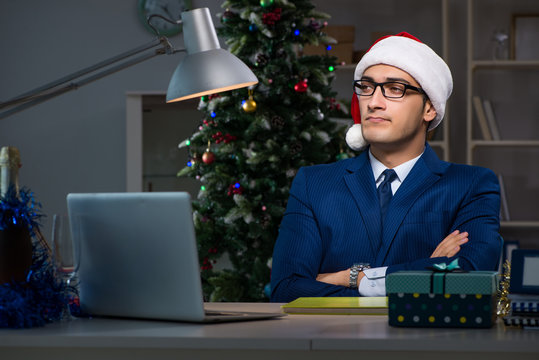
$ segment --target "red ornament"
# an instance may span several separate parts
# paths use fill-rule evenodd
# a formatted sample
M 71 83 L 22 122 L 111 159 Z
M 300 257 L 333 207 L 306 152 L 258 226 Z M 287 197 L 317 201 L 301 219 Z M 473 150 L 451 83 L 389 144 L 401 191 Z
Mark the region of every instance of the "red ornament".
M 201 267 L 202 270 L 211 270 L 213 267 L 209 258 L 207 257 L 206 256 L 203 260 Z
M 271 26 L 275 25 L 275 23 L 281 19 L 282 8 L 276 8 L 275 10 L 271 12 L 265 13 L 262 16 L 262 22 L 266 25 Z
M 218 144 L 222 142 L 227 143 L 234 141 L 238 138 L 237 137 L 228 133 L 227 134 L 223 134 L 220 131 L 215 134 L 212 135 L 212 139 L 215 140 L 215 143 Z
M 208 165 L 214 162 L 215 160 L 215 154 L 208 150 L 203 154 L 202 159 L 202 161 L 206 164 Z
M 303 80 L 294 85 L 294 90 L 299 93 L 301 93 L 306 92 L 308 87 L 306 78 L 305 80 Z

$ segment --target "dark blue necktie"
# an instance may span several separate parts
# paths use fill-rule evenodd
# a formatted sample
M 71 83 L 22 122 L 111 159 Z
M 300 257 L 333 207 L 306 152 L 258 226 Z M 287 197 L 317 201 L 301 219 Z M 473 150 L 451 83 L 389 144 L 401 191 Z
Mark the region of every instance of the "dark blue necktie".
M 393 195 L 392 196 L 391 184 L 397 177 L 396 172 L 392 169 L 387 169 L 381 174 L 385 175 L 384 179 L 378 188 L 378 195 L 380 203 L 381 217 L 382 229 L 384 221 L 386 212 Z

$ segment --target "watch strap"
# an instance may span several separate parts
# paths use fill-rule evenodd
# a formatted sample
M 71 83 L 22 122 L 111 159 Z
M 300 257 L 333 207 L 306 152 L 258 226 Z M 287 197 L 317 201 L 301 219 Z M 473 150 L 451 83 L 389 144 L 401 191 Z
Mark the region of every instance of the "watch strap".
M 359 273 L 365 269 L 366 269 L 370 268 L 369 264 L 363 263 L 354 263 L 350 269 L 349 287 L 354 289 L 358 288 L 359 284 L 358 283 L 358 277 Z

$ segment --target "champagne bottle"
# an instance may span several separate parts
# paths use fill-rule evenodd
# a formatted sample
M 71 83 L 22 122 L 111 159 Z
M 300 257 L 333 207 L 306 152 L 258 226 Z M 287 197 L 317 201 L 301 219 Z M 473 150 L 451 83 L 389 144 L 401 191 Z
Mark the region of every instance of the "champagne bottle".
M 21 221 L 19 222 L 15 221 L 0 225 L 0 284 L 12 281 L 23 281 L 25 280 L 32 262 L 32 243 L 30 233 L 28 226 Z M 19 152 L 17 148 L 8 146 L 0 148 L 0 202 L 4 201 L 9 188 L 13 187 L 16 197 L 19 198 L 19 185 L 18 172 L 21 165 L 20 156 Z M 1 216 L 5 219 L 7 217 Z

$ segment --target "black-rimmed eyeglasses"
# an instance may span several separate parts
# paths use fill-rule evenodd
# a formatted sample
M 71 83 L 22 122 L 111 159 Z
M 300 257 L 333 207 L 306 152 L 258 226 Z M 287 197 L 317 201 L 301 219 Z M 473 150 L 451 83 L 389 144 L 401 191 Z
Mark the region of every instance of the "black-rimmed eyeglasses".
M 383 96 L 387 98 L 395 99 L 404 97 L 406 90 L 413 90 L 422 94 L 427 95 L 423 89 L 403 83 L 399 82 L 387 82 L 379 83 L 368 80 L 357 80 L 353 82 L 354 88 L 354 93 L 360 96 L 369 96 L 373 95 L 377 87 L 380 86 Z

